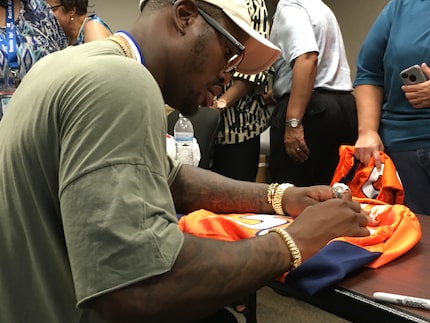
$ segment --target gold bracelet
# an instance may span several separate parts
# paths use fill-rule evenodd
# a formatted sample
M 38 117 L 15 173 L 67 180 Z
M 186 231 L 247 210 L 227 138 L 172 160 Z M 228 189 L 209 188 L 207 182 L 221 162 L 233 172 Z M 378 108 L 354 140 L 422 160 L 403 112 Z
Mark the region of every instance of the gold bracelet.
M 283 183 L 276 187 L 276 190 L 271 203 L 274 210 L 278 215 L 285 215 L 282 205 L 282 198 L 285 191 L 287 189 L 294 186 L 293 184 L 285 183 Z
M 274 195 L 279 185 L 278 183 L 271 183 L 268 188 L 267 191 L 267 202 L 272 205 Z
M 273 228 L 268 231 L 268 233 L 272 232 L 276 232 L 284 241 L 290 253 L 291 257 L 290 267 L 289 270 L 292 270 L 296 268 L 301 265 L 302 261 L 301 260 L 301 254 L 295 242 L 288 232 L 285 229 L 281 228 Z

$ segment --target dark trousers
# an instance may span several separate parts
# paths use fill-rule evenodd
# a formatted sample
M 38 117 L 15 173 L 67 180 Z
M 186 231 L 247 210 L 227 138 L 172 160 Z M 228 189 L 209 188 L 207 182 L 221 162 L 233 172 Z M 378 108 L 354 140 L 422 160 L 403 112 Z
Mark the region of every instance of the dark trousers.
M 194 322 L 192 323 L 238 323 L 237 319 L 226 309 L 222 309 L 208 317 L 205 318 Z
M 272 182 L 287 182 L 299 186 L 306 186 L 322 184 L 329 185 L 339 160 L 339 146 L 343 144 L 354 145 L 357 138 L 357 115 L 354 96 L 348 92 L 338 92 L 322 90 L 315 90 L 309 103 L 302 121 L 304 129 L 304 137 L 310 152 L 309 159 L 302 163 L 294 161 L 286 152 L 284 142 L 286 108 L 288 104 L 289 95 L 285 95 L 276 105 L 271 122 L 269 167 Z
M 260 150 L 260 135 L 253 138 L 237 144 L 219 145 L 215 145 L 211 170 L 228 177 L 240 180 L 251 181 L 255 181 L 258 169 Z
M 428 215 L 430 215 L 430 204 L 429 200 L 430 196 L 430 148 L 422 148 L 409 151 L 397 152 L 386 151 L 391 158 L 395 165 L 404 188 L 405 196 L 404 204 L 410 208 L 413 212 Z

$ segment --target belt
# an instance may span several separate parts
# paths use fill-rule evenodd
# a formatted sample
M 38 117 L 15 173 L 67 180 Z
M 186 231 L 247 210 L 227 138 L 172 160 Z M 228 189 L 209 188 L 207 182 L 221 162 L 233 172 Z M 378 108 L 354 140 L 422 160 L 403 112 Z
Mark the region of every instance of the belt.
M 315 88 L 313 91 L 317 93 L 325 93 L 342 94 L 348 94 L 352 92 L 352 90 L 337 90 L 322 88 Z
M 319 93 L 334 94 L 348 94 L 352 93 L 352 90 L 337 90 L 322 88 L 319 88 L 321 87 L 313 89 L 314 94 L 315 93 Z M 290 95 L 290 93 L 289 92 L 284 94 L 280 97 L 275 99 L 276 102 L 278 102 L 282 100 Z

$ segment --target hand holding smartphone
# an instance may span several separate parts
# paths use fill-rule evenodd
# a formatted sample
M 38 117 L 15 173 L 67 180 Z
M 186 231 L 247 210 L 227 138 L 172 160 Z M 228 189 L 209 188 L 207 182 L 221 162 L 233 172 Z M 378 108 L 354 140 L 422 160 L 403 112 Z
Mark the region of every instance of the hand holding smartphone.
M 426 81 L 427 79 L 420 66 L 416 64 L 405 69 L 400 72 L 400 77 L 404 85 L 411 85 L 421 83 Z

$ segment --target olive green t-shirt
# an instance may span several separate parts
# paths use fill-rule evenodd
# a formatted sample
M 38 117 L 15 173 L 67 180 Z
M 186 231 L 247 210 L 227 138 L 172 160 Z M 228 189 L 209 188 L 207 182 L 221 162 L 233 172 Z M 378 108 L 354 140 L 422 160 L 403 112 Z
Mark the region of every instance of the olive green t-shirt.
M 182 246 L 183 236 L 177 226 L 176 213 L 169 187 L 179 168 L 179 164 L 166 157 L 166 122 L 163 97 L 157 84 L 146 68 L 134 60 L 124 57 L 120 49 L 111 41 L 103 40 L 74 47 L 49 55 L 37 63 L 26 76 L 16 92 L 0 125 L 0 262 L 0 322 L 46 323 L 95 322 L 99 320 L 85 308 L 85 302 L 94 297 L 170 270 Z

